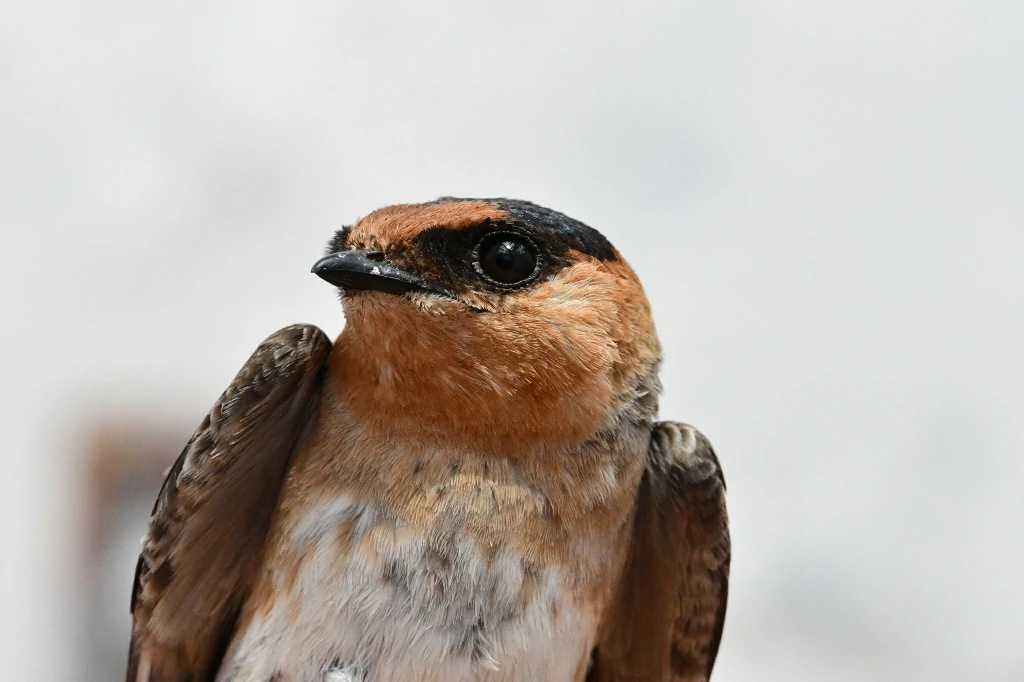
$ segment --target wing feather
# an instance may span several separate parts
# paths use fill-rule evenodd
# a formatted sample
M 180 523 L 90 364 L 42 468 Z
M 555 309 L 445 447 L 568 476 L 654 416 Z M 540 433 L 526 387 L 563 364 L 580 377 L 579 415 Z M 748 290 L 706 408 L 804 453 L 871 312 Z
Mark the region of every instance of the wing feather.
M 254 571 L 258 568 L 267 531 L 291 454 L 317 402 L 331 342 L 316 326 L 295 325 L 276 332 L 258 347 L 200 425 L 169 472 L 158 495 L 138 562 L 131 599 L 133 623 L 127 675 L 128 682 L 207 682 L 212 679 L 233 633 L 234 623 Z
M 725 500 L 725 480 L 710 442 L 697 430 L 685 424 L 662 422 L 654 425 L 648 456 L 648 463 L 638 496 L 633 541 L 617 598 L 604 618 L 587 682 L 661 681 L 682 682 L 706 682 L 710 677 L 719 647 L 726 610 L 731 549 Z

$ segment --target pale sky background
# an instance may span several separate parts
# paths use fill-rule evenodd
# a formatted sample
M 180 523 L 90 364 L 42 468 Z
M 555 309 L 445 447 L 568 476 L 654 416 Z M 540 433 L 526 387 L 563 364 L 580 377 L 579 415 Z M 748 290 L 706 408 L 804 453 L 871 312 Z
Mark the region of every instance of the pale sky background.
M 735 551 L 730 607 L 715 681 L 977 680 L 1019 682 L 1024 678 L 1024 361 L 1024 5 L 1011 1 L 537 2 L 74 2 L 6 3 L 0 15 L 0 208 L 3 316 L 0 669 L 7 680 L 109 680 L 90 660 L 87 634 L 99 626 L 76 579 L 83 472 L 79 433 L 96 416 L 124 411 L 196 424 L 260 340 L 287 323 L 314 322 L 334 336 L 344 324 L 334 292 L 308 272 L 333 230 L 382 205 L 449 195 L 518 197 L 563 211 L 603 231 L 640 273 L 652 301 L 665 351 L 663 417 L 695 423 L 714 441 L 727 475 Z M 110 561 L 111 636 L 127 638 L 127 606 L 136 544 Z M 133 513 L 123 521 L 137 538 L 146 520 Z

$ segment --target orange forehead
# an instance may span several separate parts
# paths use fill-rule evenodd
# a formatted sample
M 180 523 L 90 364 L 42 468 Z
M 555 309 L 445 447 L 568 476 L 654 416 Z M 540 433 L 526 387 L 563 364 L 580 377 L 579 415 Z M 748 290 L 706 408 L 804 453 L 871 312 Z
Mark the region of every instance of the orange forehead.
M 386 207 L 375 211 L 361 219 L 353 226 L 349 238 L 351 243 L 384 247 L 409 241 L 425 230 L 436 227 L 441 227 L 458 230 L 474 226 L 488 220 L 502 220 L 508 217 L 508 212 L 491 203 L 482 201 L 464 201 L 417 205 L 398 205 Z

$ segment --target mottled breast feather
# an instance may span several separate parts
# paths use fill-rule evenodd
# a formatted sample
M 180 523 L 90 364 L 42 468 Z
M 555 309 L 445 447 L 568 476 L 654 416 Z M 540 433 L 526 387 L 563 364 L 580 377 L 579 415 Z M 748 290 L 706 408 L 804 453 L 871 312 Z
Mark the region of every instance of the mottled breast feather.
M 266 534 L 291 454 L 316 404 L 331 341 L 314 326 L 298 325 L 283 329 L 267 339 L 256 350 L 214 406 L 171 469 L 158 495 L 137 567 L 131 602 L 133 624 L 127 675 L 127 682 L 206 682 L 212 680 L 234 628 L 234 621 L 262 556 Z
M 661 680 L 676 682 L 706 682 L 710 677 L 720 643 L 726 608 L 731 550 L 725 501 L 725 483 L 718 460 L 709 442 L 699 431 L 685 424 L 662 422 L 654 425 L 646 470 L 638 495 L 632 547 L 617 599 L 604 617 L 587 682 L 613 682 Z

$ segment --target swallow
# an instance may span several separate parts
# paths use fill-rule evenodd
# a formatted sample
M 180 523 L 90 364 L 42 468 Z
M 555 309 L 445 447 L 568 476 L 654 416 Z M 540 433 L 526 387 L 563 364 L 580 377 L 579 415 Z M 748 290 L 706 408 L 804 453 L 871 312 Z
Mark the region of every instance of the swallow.
M 635 272 L 602 234 L 575 219 L 524 200 L 443 198 L 431 203 L 385 207 L 338 231 L 312 271 L 339 291 L 346 324 L 334 343 L 315 325 L 287 326 L 260 344 L 195 432 L 166 477 L 148 524 L 132 590 L 128 682 L 615 681 L 707 681 L 715 661 L 724 624 L 731 553 L 722 470 L 708 438 L 689 425 L 657 420 L 661 351 L 647 298 Z

